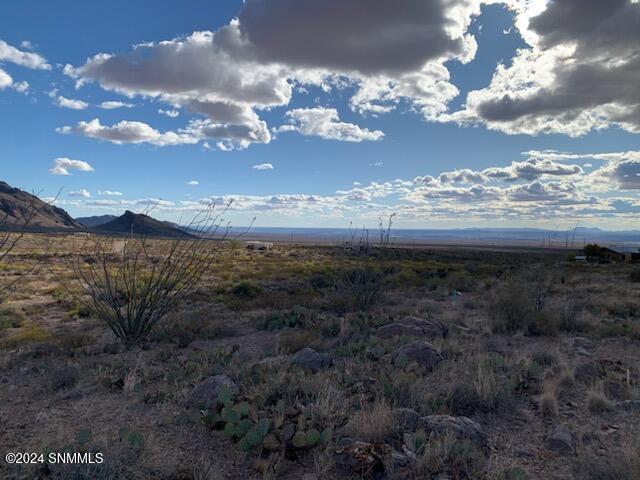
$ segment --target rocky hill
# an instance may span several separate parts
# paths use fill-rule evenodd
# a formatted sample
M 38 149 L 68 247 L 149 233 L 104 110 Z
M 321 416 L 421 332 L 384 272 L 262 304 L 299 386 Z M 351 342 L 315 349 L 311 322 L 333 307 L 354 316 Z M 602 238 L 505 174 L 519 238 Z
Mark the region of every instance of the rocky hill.
M 176 238 L 182 237 L 187 238 L 193 238 L 193 235 L 187 233 L 183 230 L 171 224 L 154 219 L 144 214 L 137 214 L 127 210 L 123 215 L 112 220 L 106 223 L 93 228 L 96 232 L 122 234 L 128 234 L 132 233 L 135 235 L 153 237 Z
M 0 181 L 0 223 L 2 227 L 12 229 L 25 227 L 25 223 L 28 223 L 27 228 L 31 230 L 76 230 L 84 228 L 64 210 L 43 201 L 34 195 L 13 187 L 4 182 Z

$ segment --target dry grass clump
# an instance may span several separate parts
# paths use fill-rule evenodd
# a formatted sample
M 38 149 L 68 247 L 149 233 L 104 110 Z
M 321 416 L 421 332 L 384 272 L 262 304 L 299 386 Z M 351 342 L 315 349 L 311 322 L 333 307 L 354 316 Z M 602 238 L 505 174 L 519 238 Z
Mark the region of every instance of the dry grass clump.
M 615 453 L 605 458 L 587 454 L 580 458 L 577 469 L 579 477 L 584 480 L 636 480 L 640 478 L 640 445 L 636 443 L 626 446 L 623 451 Z
M 554 418 L 558 416 L 559 411 L 558 407 L 557 392 L 556 394 L 557 387 L 557 383 L 554 381 L 548 381 L 543 384 L 543 392 L 540 401 L 540 411 L 544 417 Z
M 374 443 L 383 442 L 395 433 L 396 425 L 396 420 L 393 411 L 387 402 L 379 400 L 368 406 L 363 405 L 361 410 L 352 416 L 344 431 L 349 435 L 359 440 Z
M 432 439 L 426 444 L 422 455 L 418 458 L 414 467 L 416 478 L 449 478 L 453 480 L 476 480 L 484 477 L 486 472 L 486 458 L 483 452 L 470 441 L 457 439 L 453 436 L 448 435 L 440 438 Z
M 594 414 L 598 414 L 606 412 L 612 410 L 614 405 L 612 401 L 608 399 L 602 390 L 591 389 L 587 394 L 587 406 L 589 411 Z

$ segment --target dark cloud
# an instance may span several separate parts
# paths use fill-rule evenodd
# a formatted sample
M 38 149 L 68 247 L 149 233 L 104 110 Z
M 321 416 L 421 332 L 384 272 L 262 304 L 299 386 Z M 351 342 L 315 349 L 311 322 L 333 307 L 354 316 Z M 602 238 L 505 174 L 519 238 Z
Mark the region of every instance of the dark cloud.
M 479 3 L 474 1 L 426 0 L 306 0 L 247 0 L 239 17 L 241 30 L 254 46 L 256 55 L 265 62 L 277 62 L 295 66 L 347 71 L 357 71 L 367 74 L 408 72 L 418 70 L 427 62 L 446 57 L 465 57 L 468 45 L 463 36 L 455 33 L 461 20 L 452 15 L 452 6 L 475 8 Z M 463 9 L 456 12 L 463 17 Z

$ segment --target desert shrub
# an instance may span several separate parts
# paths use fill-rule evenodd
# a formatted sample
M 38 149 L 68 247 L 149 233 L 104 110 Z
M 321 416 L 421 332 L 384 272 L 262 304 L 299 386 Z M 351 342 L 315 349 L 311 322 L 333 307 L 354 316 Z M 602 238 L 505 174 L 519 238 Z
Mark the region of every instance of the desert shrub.
M 190 311 L 177 313 L 169 316 L 151 334 L 152 340 L 171 342 L 176 344 L 181 348 L 186 348 L 194 341 L 200 339 L 212 339 L 233 336 L 236 332 L 237 328 L 234 324 L 225 319 L 219 318 L 212 318 L 210 313 L 207 309 L 203 308 Z
M 630 281 L 635 282 L 640 282 L 640 268 L 635 267 L 629 274 L 629 277 Z
M 583 247 L 583 251 L 584 255 L 590 258 L 599 258 L 602 256 L 601 247 L 597 244 L 588 244 Z
M 245 280 L 238 283 L 231 288 L 230 292 L 236 297 L 241 299 L 248 300 L 256 298 L 262 291 L 261 287 L 250 281 Z
M 522 330 L 526 327 L 531 310 L 531 304 L 526 292 L 520 284 L 507 284 L 499 287 L 489 301 L 488 310 L 491 328 L 494 333 L 514 333 Z
M 614 405 L 612 401 L 608 399 L 604 393 L 600 391 L 594 390 L 590 390 L 587 395 L 587 407 L 591 413 L 597 414 L 612 410 Z
M 527 319 L 527 334 L 535 336 L 554 336 L 558 334 L 560 327 L 560 320 L 552 309 L 545 309 L 543 310 L 531 312 Z
M 397 426 L 395 417 L 393 411 L 385 401 L 378 401 L 369 406 L 363 406 L 363 409 L 353 415 L 350 419 L 345 428 L 345 433 L 350 436 L 362 441 L 376 443 L 384 443 L 386 439 L 394 434 Z
M 580 458 L 577 469 L 579 478 L 586 480 L 637 480 L 640 476 L 640 446 L 636 445 L 626 447 L 622 452 L 615 452 L 604 458 L 598 456 L 586 454 Z
M 52 334 L 37 325 L 30 324 L 23 326 L 16 332 L 0 340 L 0 344 L 9 347 L 17 346 L 24 343 L 35 342 L 41 342 L 52 338 Z
M 476 480 L 484 477 L 486 465 L 486 457 L 480 449 L 470 441 L 458 439 L 452 436 L 446 436 L 431 440 L 425 445 L 424 450 L 415 465 L 417 478 L 437 478 L 441 476 L 455 480 Z
M 23 315 L 19 312 L 13 309 L 7 308 L 0 308 L 0 331 L 10 328 L 19 328 L 23 323 L 25 319 Z
M 102 240 L 91 237 L 87 239 L 89 254 L 77 255 L 74 270 L 85 294 L 77 299 L 92 308 L 98 318 L 108 326 L 117 338 L 129 345 L 143 342 L 158 323 L 178 305 L 195 287 L 217 257 L 223 244 L 209 237 L 217 230 L 220 216 L 208 211 L 195 217 L 186 230 L 198 228 L 199 237 L 186 233 L 176 239 L 156 241 L 130 234 L 126 237 L 115 241 L 111 239 Z
M 365 310 L 371 307 L 382 299 L 385 281 L 385 275 L 381 268 L 375 266 L 368 262 L 354 267 L 345 267 L 338 272 L 335 280 L 333 289 L 330 295 L 331 302 L 334 309 L 341 311 L 358 310 Z
M 294 308 L 292 309 L 272 312 L 258 317 L 253 320 L 253 324 L 257 329 L 274 331 L 286 328 L 303 328 L 309 325 L 312 320 L 310 311 L 300 308 Z

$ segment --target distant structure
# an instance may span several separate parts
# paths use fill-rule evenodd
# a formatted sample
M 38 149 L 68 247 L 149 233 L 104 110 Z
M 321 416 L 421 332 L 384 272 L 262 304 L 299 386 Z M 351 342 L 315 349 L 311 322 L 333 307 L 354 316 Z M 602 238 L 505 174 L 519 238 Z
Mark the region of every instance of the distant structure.
M 601 248 L 601 253 L 602 257 L 612 262 L 621 263 L 631 263 L 640 261 L 640 248 L 636 247 L 622 246 L 605 246 Z
M 248 250 L 259 251 L 269 251 L 273 247 L 273 243 L 271 242 L 254 241 L 251 241 L 247 242 L 246 247 Z

